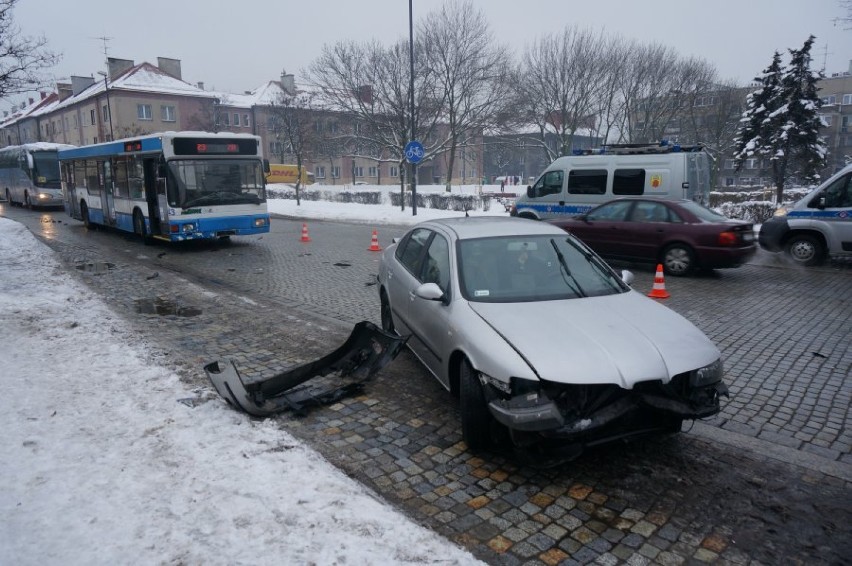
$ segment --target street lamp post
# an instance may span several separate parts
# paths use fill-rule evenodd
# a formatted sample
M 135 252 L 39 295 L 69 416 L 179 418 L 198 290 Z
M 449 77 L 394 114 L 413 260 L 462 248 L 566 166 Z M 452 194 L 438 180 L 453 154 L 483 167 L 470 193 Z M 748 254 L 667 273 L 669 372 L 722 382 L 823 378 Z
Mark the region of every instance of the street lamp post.
M 414 99 L 414 57 L 413 34 L 413 21 L 412 0 L 409 0 L 409 18 L 410 52 L 410 108 L 411 130 L 411 141 L 416 140 L 415 118 L 414 114 L 415 108 Z M 416 217 L 417 211 L 416 191 L 417 179 L 417 165 L 415 161 L 411 165 L 412 209 L 412 215 Z
M 107 109 L 108 119 L 110 131 L 110 141 L 113 141 L 114 139 L 113 127 L 112 122 L 111 107 L 109 95 L 109 89 L 107 79 L 107 73 L 99 70 L 98 74 L 103 76 L 104 78 L 105 91 L 107 103 Z

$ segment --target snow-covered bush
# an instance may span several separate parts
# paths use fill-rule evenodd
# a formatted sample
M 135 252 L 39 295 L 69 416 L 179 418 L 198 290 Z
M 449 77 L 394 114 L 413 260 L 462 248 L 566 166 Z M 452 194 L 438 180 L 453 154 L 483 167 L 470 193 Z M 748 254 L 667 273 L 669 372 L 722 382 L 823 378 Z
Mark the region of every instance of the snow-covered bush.
M 456 211 L 475 210 L 489 211 L 490 207 L 490 197 L 477 195 L 467 194 L 437 193 L 429 192 L 427 193 L 417 193 L 417 207 Z M 389 193 L 392 206 L 401 206 L 400 195 L 397 191 Z M 405 202 L 406 206 L 411 206 L 411 192 L 405 192 Z

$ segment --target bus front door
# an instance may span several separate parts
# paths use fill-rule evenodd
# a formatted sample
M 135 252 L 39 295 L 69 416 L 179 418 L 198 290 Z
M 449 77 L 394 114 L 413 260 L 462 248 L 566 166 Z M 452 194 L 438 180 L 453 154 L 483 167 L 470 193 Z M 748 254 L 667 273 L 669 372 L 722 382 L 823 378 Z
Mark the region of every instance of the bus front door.
M 99 171 L 100 179 L 103 189 L 101 192 L 101 202 L 106 224 L 113 227 L 116 223 L 116 217 L 114 197 L 113 175 L 110 161 L 106 161 L 99 164 Z
M 162 233 L 162 227 L 165 223 L 162 221 L 165 217 L 161 218 L 160 214 L 157 191 L 157 166 L 158 160 L 155 158 L 146 158 L 144 161 L 144 185 L 151 233 L 154 235 Z

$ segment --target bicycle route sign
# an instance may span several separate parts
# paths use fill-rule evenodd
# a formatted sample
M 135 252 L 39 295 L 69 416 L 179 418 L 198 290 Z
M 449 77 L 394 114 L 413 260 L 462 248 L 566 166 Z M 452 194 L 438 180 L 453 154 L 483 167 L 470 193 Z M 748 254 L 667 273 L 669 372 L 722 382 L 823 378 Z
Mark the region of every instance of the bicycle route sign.
M 422 160 L 425 154 L 424 148 L 420 142 L 416 140 L 414 140 L 407 143 L 404 149 L 406 159 L 409 163 L 416 164 Z

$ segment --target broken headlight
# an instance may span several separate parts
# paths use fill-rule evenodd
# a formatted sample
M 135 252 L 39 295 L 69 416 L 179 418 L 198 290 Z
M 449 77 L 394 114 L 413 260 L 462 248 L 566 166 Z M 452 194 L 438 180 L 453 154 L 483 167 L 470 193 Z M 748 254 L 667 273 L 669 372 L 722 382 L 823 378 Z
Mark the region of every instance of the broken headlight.
M 703 387 L 717 382 L 721 380 L 723 376 L 723 366 L 721 358 L 708 365 L 690 372 L 690 387 Z

